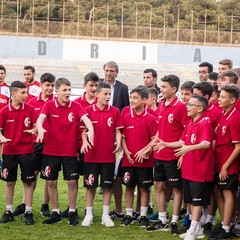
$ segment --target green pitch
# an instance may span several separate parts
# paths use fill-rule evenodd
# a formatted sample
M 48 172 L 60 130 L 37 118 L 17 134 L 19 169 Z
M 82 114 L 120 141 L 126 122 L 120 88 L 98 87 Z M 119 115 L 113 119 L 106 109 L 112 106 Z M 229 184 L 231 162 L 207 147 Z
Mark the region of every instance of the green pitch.
M 79 180 L 78 209 L 80 225 L 75 227 L 68 225 L 68 219 L 63 219 L 62 223 L 58 223 L 51 225 L 45 225 L 41 223 L 45 218 L 40 213 L 40 207 L 42 203 L 43 184 L 43 180 L 39 179 L 34 195 L 33 207 L 33 211 L 35 218 L 35 224 L 31 226 L 27 226 L 25 225 L 21 216 L 15 217 L 15 221 L 7 224 L 0 224 L 0 239 L 8 240 L 33 240 L 37 239 L 48 240 L 53 240 L 57 239 L 62 240 L 76 239 L 93 240 L 97 239 L 101 240 L 122 239 L 126 240 L 131 239 L 151 240 L 154 239 L 160 240 L 181 239 L 177 236 L 173 236 L 168 232 L 158 232 L 148 233 L 143 229 L 139 227 L 137 223 L 131 225 L 127 227 L 120 227 L 120 220 L 115 220 L 115 227 L 109 228 L 101 225 L 102 205 L 102 195 L 99 195 L 97 191 L 94 207 L 94 211 L 95 215 L 92 227 L 82 227 L 81 223 L 84 217 L 85 199 L 85 190 L 83 187 L 83 180 L 81 176 Z M 60 208 L 62 211 L 66 209 L 67 205 L 67 189 L 65 181 L 62 179 L 62 175 L 60 174 L 58 186 L 59 190 L 59 198 Z M 22 185 L 20 180 L 18 180 L 15 188 L 14 207 L 21 203 L 22 199 Z M 5 183 L 0 180 L 0 215 L 5 211 Z M 112 204 L 110 209 L 112 210 L 114 207 L 113 203 L 114 199 L 112 197 Z M 180 221 L 179 225 L 181 225 Z

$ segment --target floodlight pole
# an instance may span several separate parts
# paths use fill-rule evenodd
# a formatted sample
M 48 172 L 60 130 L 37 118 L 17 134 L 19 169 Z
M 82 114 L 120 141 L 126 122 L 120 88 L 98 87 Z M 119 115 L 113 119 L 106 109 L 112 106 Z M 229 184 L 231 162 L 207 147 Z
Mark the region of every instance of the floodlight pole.
M 106 37 L 108 40 L 109 34 L 109 3 L 107 6 L 107 18 L 106 21 L 107 19 L 106 25 L 107 23 L 106 30 Z
M 18 37 L 18 35 L 19 21 L 19 0 L 17 0 L 17 16 L 16 27 L 16 31 Z
M 34 17 L 35 9 L 35 5 L 33 4 L 35 4 L 34 0 L 32 2 L 32 34 L 34 34 Z
M 3 1 L 5 0 L 2 0 L 1 9 L 1 29 L 2 31 L 3 21 L 3 8 L 4 10 L 3 5 Z
M 124 7 L 122 2 L 122 8 L 121 21 L 121 39 L 123 39 L 123 33 L 124 29 L 123 25 L 123 21 Z
M 149 25 L 150 28 L 149 31 L 150 29 L 149 34 L 149 38 L 151 41 L 152 37 L 152 6 L 150 6 L 150 22 L 149 20 L 150 24 Z

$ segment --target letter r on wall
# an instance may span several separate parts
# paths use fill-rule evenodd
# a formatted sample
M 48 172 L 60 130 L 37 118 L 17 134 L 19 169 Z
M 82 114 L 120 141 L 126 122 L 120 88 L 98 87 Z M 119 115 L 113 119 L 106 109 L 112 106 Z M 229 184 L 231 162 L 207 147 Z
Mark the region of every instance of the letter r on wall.
M 90 58 L 98 58 L 99 56 L 98 50 L 99 48 L 98 44 L 91 44 Z

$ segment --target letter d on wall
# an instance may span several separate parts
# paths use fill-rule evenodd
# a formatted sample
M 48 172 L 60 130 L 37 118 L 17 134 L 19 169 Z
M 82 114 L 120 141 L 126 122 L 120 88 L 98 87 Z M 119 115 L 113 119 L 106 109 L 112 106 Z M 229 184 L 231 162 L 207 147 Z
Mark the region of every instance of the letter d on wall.
M 38 55 L 46 55 L 47 51 L 47 43 L 44 41 L 38 41 Z

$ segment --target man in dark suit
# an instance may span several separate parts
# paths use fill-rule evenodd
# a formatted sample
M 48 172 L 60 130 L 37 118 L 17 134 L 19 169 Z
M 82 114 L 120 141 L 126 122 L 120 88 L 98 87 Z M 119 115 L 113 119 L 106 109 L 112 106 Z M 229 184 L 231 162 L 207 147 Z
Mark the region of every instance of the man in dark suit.
M 129 106 L 129 97 L 128 86 L 125 84 L 117 80 L 116 79 L 117 76 L 119 71 L 119 67 L 117 63 L 113 61 L 108 61 L 110 62 L 105 63 L 103 67 L 105 76 L 103 80 L 104 81 L 112 86 L 112 95 L 110 103 L 111 105 L 117 107 L 121 112 L 124 107 Z
M 103 81 L 111 85 L 112 91 L 111 99 L 109 103 L 111 105 L 117 107 L 121 112 L 124 107 L 129 106 L 129 97 L 128 86 L 125 84 L 117 80 L 116 79 L 117 76 L 119 71 L 119 67 L 117 63 L 113 61 L 108 61 L 110 62 L 105 63 L 103 67 L 104 71 L 104 77 Z M 115 201 L 115 210 L 111 211 L 110 214 L 111 218 L 114 219 L 119 218 L 123 218 L 124 216 L 122 209 L 122 187 L 121 183 L 122 179 L 121 173 L 121 163 L 119 164 L 115 164 L 119 166 L 120 170 L 120 171 L 116 170 L 115 169 L 115 174 L 117 171 L 117 175 L 116 178 L 114 182 L 113 189 Z

